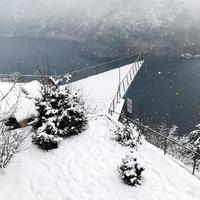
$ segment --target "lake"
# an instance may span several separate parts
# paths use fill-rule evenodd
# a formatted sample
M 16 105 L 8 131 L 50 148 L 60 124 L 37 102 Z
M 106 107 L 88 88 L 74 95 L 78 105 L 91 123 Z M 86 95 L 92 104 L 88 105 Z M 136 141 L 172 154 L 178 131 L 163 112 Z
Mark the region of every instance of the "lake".
M 195 128 L 195 127 L 200 121 L 200 59 L 188 59 L 182 58 L 174 59 L 152 58 L 145 58 L 145 63 L 137 75 L 135 80 L 125 96 L 133 99 L 133 118 L 141 118 L 147 123 L 151 122 L 155 123 L 159 123 L 164 120 L 169 126 L 174 124 L 179 127 L 178 133 L 181 135 L 186 134 Z
M 18 71 L 22 73 L 29 74 L 33 74 L 38 67 L 43 70 L 47 70 L 49 67 L 51 71 L 50 73 L 62 74 L 74 70 L 79 69 L 86 66 L 96 64 L 100 62 L 94 59 L 89 59 L 79 56 L 78 52 L 80 48 L 81 43 L 76 41 L 47 38 L 22 37 L 6 37 L 0 36 L 0 73 L 9 73 Z

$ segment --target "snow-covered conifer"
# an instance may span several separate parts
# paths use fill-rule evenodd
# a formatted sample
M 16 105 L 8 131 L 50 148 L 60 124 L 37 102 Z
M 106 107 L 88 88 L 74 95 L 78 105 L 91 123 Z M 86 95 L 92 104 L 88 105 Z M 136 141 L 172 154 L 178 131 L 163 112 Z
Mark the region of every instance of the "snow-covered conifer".
M 33 124 L 33 127 L 36 131 L 35 135 L 33 135 L 33 142 L 37 144 L 40 147 L 44 149 L 57 148 L 59 140 L 62 138 L 77 134 L 81 132 L 85 129 L 87 123 L 87 119 L 85 114 L 85 110 L 77 93 L 73 94 L 70 88 L 68 83 L 62 86 L 61 85 L 62 80 L 56 80 L 50 76 L 49 82 L 43 85 L 41 89 L 41 98 L 36 100 L 36 105 L 38 113 L 37 117 L 32 124 Z
M 137 148 L 140 143 L 141 145 L 141 136 L 140 132 L 135 129 L 134 125 L 129 122 L 127 121 L 129 120 L 123 120 L 123 122 L 122 126 L 118 126 L 115 132 L 116 138 L 115 136 L 116 141 L 117 141 L 124 146 L 130 146 L 132 148 Z
M 130 155 L 126 156 L 122 161 L 122 163 L 118 170 L 119 170 L 120 175 L 124 182 L 129 185 L 134 186 L 138 184 L 139 185 L 141 185 L 142 172 L 144 171 L 144 168 L 140 166 L 140 165 L 137 160 L 137 159 Z

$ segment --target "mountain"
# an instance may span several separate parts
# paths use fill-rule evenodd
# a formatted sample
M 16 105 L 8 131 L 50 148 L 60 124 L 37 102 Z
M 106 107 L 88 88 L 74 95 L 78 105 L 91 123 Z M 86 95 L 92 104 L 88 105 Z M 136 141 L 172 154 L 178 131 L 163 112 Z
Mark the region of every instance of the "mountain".
M 84 42 L 81 51 L 83 53 L 89 53 L 93 52 L 94 56 L 105 57 L 106 55 L 117 56 L 134 53 L 140 51 L 147 53 L 158 54 L 178 54 L 183 53 L 189 48 L 194 49 L 194 45 L 199 46 L 199 35 L 200 29 L 199 22 L 192 13 L 192 10 L 185 3 L 180 0 L 115 0 L 100 1 L 98 0 L 82 0 L 81 2 L 77 0 L 51 0 L 47 1 L 37 0 L 23 0 L 19 2 L 15 0 L 2 0 L 0 3 L 0 25 L 1 27 L 0 34 L 19 35 L 25 35 L 41 37 L 52 37 L 72 39 Z

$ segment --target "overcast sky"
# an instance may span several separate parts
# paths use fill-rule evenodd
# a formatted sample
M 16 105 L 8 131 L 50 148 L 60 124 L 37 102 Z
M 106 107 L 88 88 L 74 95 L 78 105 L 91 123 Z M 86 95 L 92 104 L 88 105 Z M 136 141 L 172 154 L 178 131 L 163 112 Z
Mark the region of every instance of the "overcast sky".
M 138 5 L 145 9 L 145 7 L 148 11 L 152 9 L 151 16 L 154 11 L 153 9 L 162 1 L 167 3 L 173 0 L 0 0 L 0 22 L 7 21 L 13 24 L 20 22 L 24 23 L 25 20 L 27 23 L 31 23 L 34 19 L 36 22 L 38 18 L 40 21 L 48 19 L 52 20 L 56 19 L 57 22 L 61 20 L 66 21 L 71 18 L 75 16 L 76 18 L 81 17 L 82 22 L 84 18 L 81 16 L 87 15 L 89 20 L 93 23 L 108 13 L 113 10 L 114 10 L 116 6 L 119 10 L 120 4 L 124 13 L 130 12 L 133 17 L 136 13 L 134 9 L 138 6 Z M 194 14 L 195 18 L 200 20 L 200 14 L 199 16 L 200 6 L 200 0 L 174 0 L 178 2 L 184 1 L 186 8 L 190 9 L 192 14 Z M 142 11 L 140 12 L 141 9 L 138 10 L 141 14 L 141 17 L 144 16 Z M 155 9 L 159 10 L 159 6 Z M 3 24 L 6 26 L 6 23 Z
M 110 4 L 118 4 L 122 1 L 124 6 L 124 2 L 130 2 L 130 0 L 0 0 L 0 9 L 1 13 L 7 16 L 7 15 L 11 15 L 17 13 L 22 13 L 25 17 L 28 11 L 32 11 L 35 14 L 39 14 L 37 13 L 48 15 L 54 14 L 59 15 L 61 15 L 68 11 L 71 11 L 68 9 L 73 9 L 73 11 L 77 10 L 90 10 L 90 7 L 96 6 L 104 8 L 109 8 Z M 195 11 L 195 12 L 199 12 L 200 6 L 200 0 L 175 0 L 178 1 L 184 1 L 187 5 L 187 7 Z M 135 0 L 131 0 L 132 2 L 136 1 L 137 2 L 157 2 L 161 0 L 139 0 L 141 1 Z

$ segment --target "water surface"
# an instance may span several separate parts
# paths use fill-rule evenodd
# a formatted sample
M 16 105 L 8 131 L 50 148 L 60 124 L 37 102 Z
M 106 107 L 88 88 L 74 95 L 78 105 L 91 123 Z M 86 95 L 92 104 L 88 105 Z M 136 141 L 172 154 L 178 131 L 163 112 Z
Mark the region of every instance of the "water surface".
M 139 72 L 135 80 L 125 96 L 133 99 L 133 117 L 142 118 L 146 122 L 160 123 L 162 121 L 166 121 L 168 125 L 176 124 L 179 128 L 179 134 L 185 134 L 194 129 L 196 124 L 200 123 L 200 59 L 185 59 L 181 58 L 177 59 L 172 59 L 154 58 L 152 59 L 146 58 L 145 63 Z

